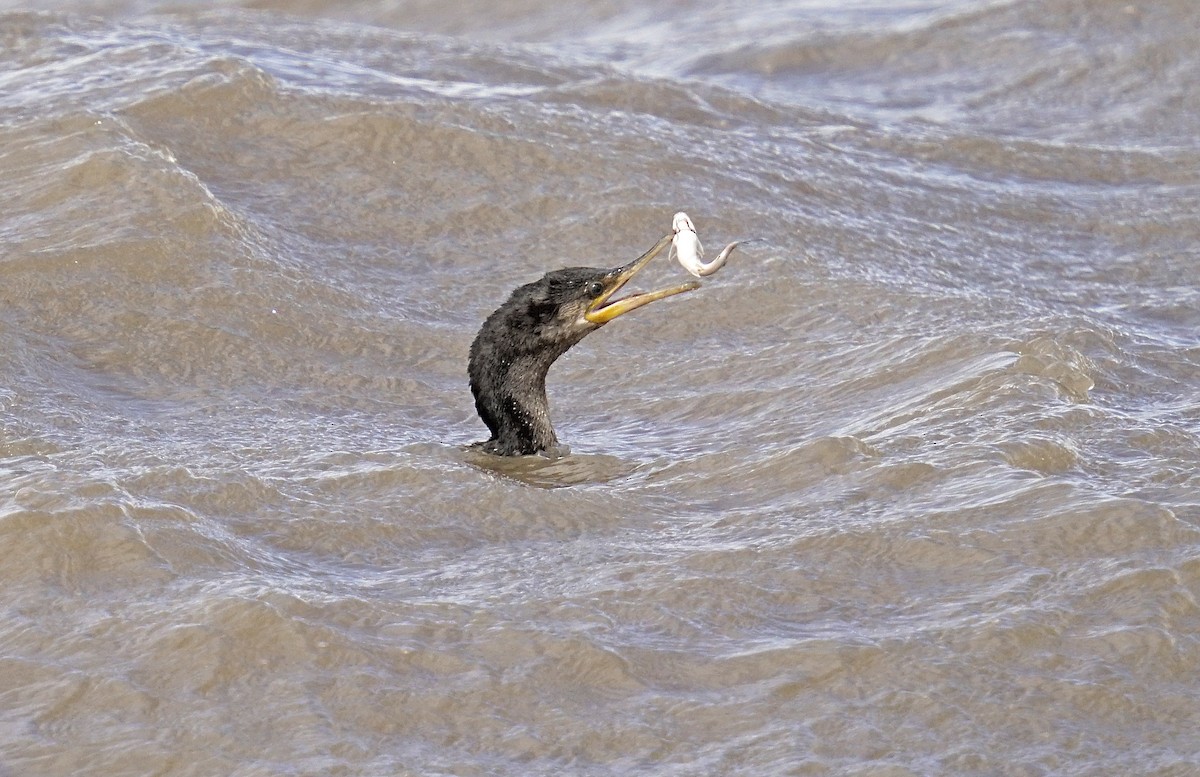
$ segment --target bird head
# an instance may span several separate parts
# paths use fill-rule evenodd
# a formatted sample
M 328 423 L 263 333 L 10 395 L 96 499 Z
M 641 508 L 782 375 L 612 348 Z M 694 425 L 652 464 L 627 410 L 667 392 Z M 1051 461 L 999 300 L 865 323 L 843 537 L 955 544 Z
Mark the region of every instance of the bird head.
M 556 343 L 569 348 L 589 333 L 620 316 L 655 301 L 698 288 L 700 283 L 692 281 L 648 292 L 633 293 L 616 298 L 617 293 L 640 271 L 671 243 L 670 237 L 664 237 L 642 256 L 625 265 L 611 269 L 572 267 L 549 272 L 537 281 L 519 287 L 497 312 L 505 317 L 504 332 L 510 340 L 524 340 L 518 350 L 536 350 Z

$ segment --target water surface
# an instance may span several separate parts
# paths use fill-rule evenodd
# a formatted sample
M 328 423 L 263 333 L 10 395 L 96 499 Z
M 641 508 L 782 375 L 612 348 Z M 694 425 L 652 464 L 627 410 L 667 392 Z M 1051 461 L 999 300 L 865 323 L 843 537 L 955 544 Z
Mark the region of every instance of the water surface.
M 66 2 L 47 12 L 0 0 L 0 589 L 0 775 L 1200 775 L 1200 254 L 1200 100 L 1199 7 L 1187 0 L 684 3 L 181 2 Z M 653 245 L 682 208 L 710 248 L 755 235 L 701 290 L 650 306 L 591 335 L 553 366 L 548 387 L 564 459 L 485 461 L 465 447 L 485 436 L 466 383 L 466 352 L 480 322 L 516 286 L 562 265 L 618 266 Z M 644 289 L 683 279 L 682 269 L 661 259 L 638 278 Z

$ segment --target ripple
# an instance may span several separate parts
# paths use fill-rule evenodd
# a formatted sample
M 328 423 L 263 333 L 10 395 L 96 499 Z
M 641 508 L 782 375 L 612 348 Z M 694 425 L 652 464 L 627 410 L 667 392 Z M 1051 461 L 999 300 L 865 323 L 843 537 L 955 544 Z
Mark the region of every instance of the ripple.
M 1002 444 L 1005 458 L 1012 466 L 1045 474 L 1059 474 L 1070 471 L 1078 464 L 1079 454 L 1075 446 L 1069 440 L 1030 435 L 1023 440 Z

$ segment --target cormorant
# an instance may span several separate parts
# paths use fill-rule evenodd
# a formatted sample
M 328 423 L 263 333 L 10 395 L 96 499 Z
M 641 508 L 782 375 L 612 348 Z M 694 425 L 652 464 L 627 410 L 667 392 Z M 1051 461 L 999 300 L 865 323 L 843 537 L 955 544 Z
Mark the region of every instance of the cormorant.
M 468 371 L 477 412 L 492 434 L 489 440 L 478 444 L 487 452 L 503 456 L 526 455 L 553 451 L 559 444 L 550 420 L 545 378 L 552 363 L 586 335 L 619 316 L 654 301 L 700 287 L 696 280 L 651 292 L 635 294 L 611 301 L 611 297 L 672 242 L 668 235 L 638 259 L 615 269 L 572 267 L 549 272 L 540 279 L 514 289 L 509 299 L 486 319 L 471 346 Z

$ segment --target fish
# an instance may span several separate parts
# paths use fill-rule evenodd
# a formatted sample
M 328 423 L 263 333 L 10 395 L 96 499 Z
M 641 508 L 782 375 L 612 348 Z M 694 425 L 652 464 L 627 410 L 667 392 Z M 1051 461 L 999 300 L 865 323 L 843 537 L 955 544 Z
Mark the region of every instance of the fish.
M 674 215 L 672 224 L 673 234 L 669 258 L 676 258 L 682 267 L 696 277 L 704 277 L 714 274 L 724 266 L 730 254 L 743 241 L 736 241 L 727 245 L 713 261 L 707 263 L 703 261 L 704 249 L 700 241 L 694 225 L 689 216 L 684 212 L 678 212 Z

